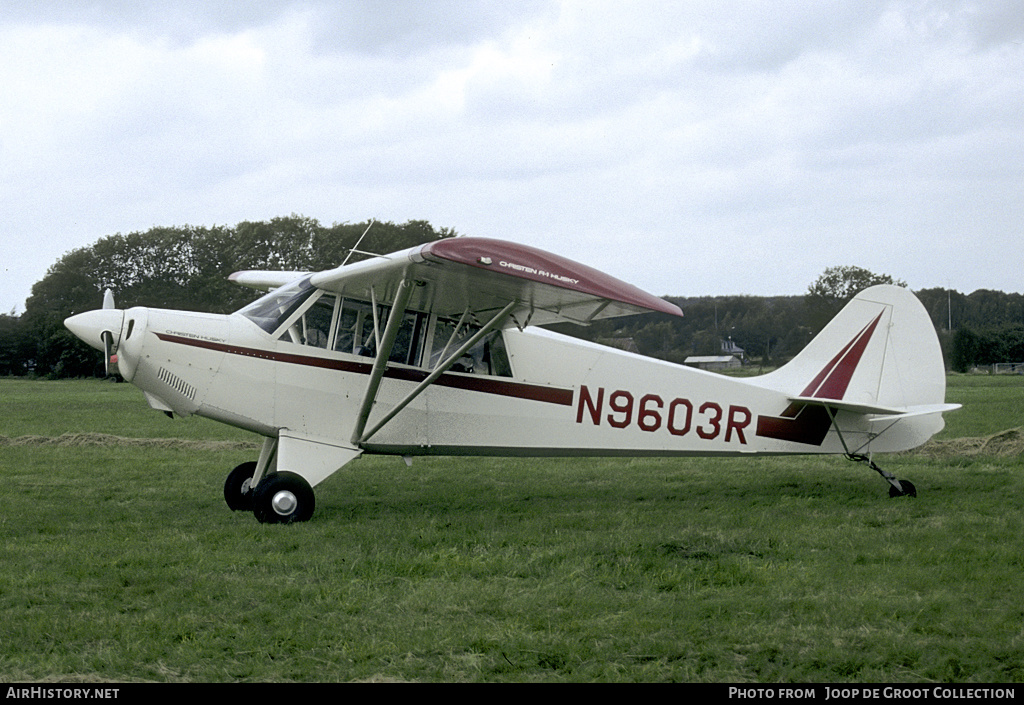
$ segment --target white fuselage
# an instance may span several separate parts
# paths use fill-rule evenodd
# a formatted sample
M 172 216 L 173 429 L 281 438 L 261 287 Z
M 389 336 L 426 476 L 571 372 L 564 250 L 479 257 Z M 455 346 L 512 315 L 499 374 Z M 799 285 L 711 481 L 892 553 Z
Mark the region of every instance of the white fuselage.
M 823 409 L 797 419 L 779 419 L 790 403 L 786 394 L 746 380 L 706 372 L 584 342 L 541 329 L 503 330 L 511 377 L 448 371 L 377 432 L 358 445 L 366 453 L 458 455 L 723 455 L 753 453 L 841 453 L 845 450 Z M 370 377 L 372 359 L 272 337 L 243 315 L 214 315 L 135 308 L 126 311 L 120 342 L 122 376 L 143 390 L 153 407 L 178 414 L 208 417 L 270 438 L 287 431 L 327 442 L 348 442 Z M 863 415 L 838 412 L 835 419 L 850 450 L 860 450 L 870 441 L 872 451 L 894 451 L 915 446 L 941 428 L 941 416 L 929 417 L 926 425 L 899 424 L 899 433 L 871 425 Z M 429 372 L 423 367 L 389 363 L 369 419 L 370 425 L 406 396 Z M 793 433 L 773 433 L 772 424 L 798 429 Z

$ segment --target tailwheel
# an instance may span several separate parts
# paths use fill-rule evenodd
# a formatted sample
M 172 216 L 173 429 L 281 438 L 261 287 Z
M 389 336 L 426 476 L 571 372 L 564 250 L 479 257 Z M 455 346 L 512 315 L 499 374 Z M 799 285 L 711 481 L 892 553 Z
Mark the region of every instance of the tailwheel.
M 311 518 L 315 507 L 315 495 L 307 481 L 297 474 L 286 472 L 278 472 L 263 479 L 256 488 L 253 497 L 253 511 L 256 519 L 262 523 L 290 523 L 306 521 Z
M 251 511 L 253 507 L 253 494 L 251 483 L 258 463 L 250 461 L 239 465 L 230 472 L 226 479 L 224 487 L 224 497 L 229 508 L 234 511 Z
M 859 454 L 847 453 L 846 458 L 852 461 L 865 463 L 872 469 L 879 473 L 880 476 L 890 484 L 889 493 L 890 498 L 901 497 L 905 496 L 910 497 L 917 497 L 916 488 L 912 482 L 898 479 L 891 473 L 882 469 L 867 456 Z
M 891 485 L 889 489 L 889 497 L 899 497 L 903 496 L 916 497 L 917 495 L 915 486 L 909 480 L 898 480 L 901 489 L 897 489 L 896 485 Z

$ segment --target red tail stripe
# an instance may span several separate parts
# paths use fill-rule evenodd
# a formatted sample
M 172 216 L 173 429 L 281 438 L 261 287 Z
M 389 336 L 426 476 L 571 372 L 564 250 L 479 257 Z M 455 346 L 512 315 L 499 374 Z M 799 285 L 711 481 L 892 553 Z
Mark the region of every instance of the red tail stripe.
M 810 396 L 838 400 L 843 398 L 855 371 L 866 348 L 884 313 L 883 311 L 847 344 L 814 379 L 804 391 L 802 396 Z
M 854 344 L 858 338 L 863 332 L 863 330 L 852 340 L 822 369 L 800 395 L 807 397 L 813 395 L 823 383 L 827 376 L 847 353 Z

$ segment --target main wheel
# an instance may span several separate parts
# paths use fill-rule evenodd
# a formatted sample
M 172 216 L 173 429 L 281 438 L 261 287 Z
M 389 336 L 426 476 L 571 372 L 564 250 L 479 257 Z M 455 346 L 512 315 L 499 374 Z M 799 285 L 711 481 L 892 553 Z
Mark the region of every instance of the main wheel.
M 253 511 L 256 519 L 262 523 L 289 523 L 306 521 L 312 516 L 315 506 L 314 492 L 306 480 L 296 474 L 288 472 L 280 472 L 263 479 L 255 490 L 253 498 Z
M 226 479 L 224 487 L 224 497 L 229 508 L 234 511 L 251 511 L 253 507 L 253 493 L 251 484 L 257 465 L 253 460 L 239 465 L 230 472 Z

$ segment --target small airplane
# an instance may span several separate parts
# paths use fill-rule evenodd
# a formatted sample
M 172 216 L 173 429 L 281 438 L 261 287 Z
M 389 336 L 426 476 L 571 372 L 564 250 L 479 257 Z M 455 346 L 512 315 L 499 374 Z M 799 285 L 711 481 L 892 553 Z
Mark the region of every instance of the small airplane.
M 104 352 L 107 367 L 141 389 L 151 407 L 173 416 L 198 415 L 253 432 L 264 438 L 258 459 L 238 465 L 227 477 L 223 493 L 230 509 L 251 511 L 261 523 L 308 521 L 316 508 L 313 488 L 362 454 L 425 455 L 555 456 L 741 456 L 757 454 L 841 454 L 872 467 L 890 484 L 890 496 L 917 495 L 913 484 L 877 467 L 871 454 L 916 448 L 944 427 L 943 413 L 960 407 L 945 403 L 945 373 L 937 336 L 925 308 L 909 290 L 891 285 L 862 290 L 790 363 L 761 377 L 733 378 L 571 338 L 537 327 L 563 320 L 585 325 L 595 320 L 653 311 L 681 317 L 679 307 L 580 263 L 532 247 L 494 239 L 459 236 L 318 272 L 240 271 L 228 277 L 235 283 L 267 292 L 234 314 L 222 315 L 144 308 L 117 309 L 108 292 L 103 308 L 69 317 L 64 324 L 80 339 Z

